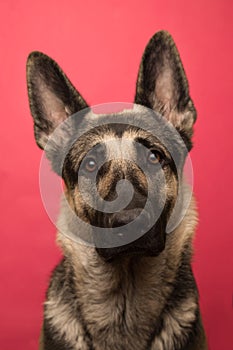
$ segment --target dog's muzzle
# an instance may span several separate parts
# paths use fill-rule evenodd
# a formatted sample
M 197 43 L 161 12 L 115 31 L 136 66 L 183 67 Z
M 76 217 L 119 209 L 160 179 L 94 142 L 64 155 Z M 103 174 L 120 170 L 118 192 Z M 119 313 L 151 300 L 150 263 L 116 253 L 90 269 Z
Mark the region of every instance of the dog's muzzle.
M 135 209 L 128 209 L 124 210 L 121 212 L 114 213 L 110 219 L 109 220 L 109 227 L 119 227 L 124 226 L 135 220 L 140 214 L 141 216 L 140 223 L 146 230 L 147 226 L 149 229 L 150 216 L 148 212 L 143 211 L 143 208 L 137 208 Z
M 150 256 L 156 256 L 164 249 L 165 243 L 165 230 L 162 226 L 163 219 L 154 223 L 150 213 L 140 208 L 133 209 L 128 209 L 118 212 L 107 218 L 105 228 L 109 229 L 109 236 L 114 233 L 114 242 L 116 237 L 119 241 L 119 245 L 111 247 L 111 238 L 109 238 L 109 247 L 105 248 L 98 248 L 102 245 L 97 242 L 96 247 L 97 252 L 106 260 L 110 260 L 125 255 L 133 255 L 138 254 Z M 140 217 L 136 226 L 137 237 L 135 240 L 135 233 L 130 224 Z M 124 243 L 129 242 L 131 243 Z

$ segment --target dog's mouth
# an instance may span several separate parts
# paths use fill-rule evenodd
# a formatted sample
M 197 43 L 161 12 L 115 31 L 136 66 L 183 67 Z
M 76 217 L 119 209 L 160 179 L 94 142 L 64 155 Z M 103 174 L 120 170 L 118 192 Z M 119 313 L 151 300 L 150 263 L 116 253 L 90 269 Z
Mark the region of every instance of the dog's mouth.
M 114 213 L 111 217 L 107 217 L 105 225 L 105 228 L 109 229 L 109 237 L 112 233 L 114 237 L 113 244 L 111 247 L 111 236 L 109 239 L 109 243 L 108 247 L 102 248 L 101 236 L 97 238 L 96 245 L 96 249 L 99 255 L 109 262 L 120 257 L 125 256 L 134 255 L 155 256 L 159 255 L 165 246 L 165 227 L 161 224 L 165 221 L 160 219 L 153 223 L 153 219 L 151 215 L 142 208 L 136 208 L 134 209 L 128 209 L 118 213 Z M 136 230 L 136 235 L 130 224 L 139 218 L 141 219 L 137 221 Z M 118 242 L 118 244 L 114 243 Z
M 110 228 L 117 228 L 124 227 L 129 224 L 133 222 L 135 220 L 140 216 L 139 224 L 140 224 L 139 230 L 144 231 L 148 231 L 150 223 L 150 217 L 149 213 L 143 210 L 143 208 L 137 208 L 133 209 L 125 209 L 124 211 L 117 213 L 113 214 L 112 216 L 107 218 L 107 223 L 106 227 Z M 123 235 L 123 234 L 119 228 L 119 232 L 118 235 Z

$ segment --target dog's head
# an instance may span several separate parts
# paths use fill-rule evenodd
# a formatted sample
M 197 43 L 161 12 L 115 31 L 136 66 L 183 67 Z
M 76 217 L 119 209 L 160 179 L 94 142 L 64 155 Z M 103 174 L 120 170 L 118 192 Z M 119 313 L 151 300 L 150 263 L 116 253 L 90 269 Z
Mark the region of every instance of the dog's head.
M 97 251 L 104 258 L 109 259 L 126 254 L 141 254 L 156 256 L 164 249 L 166 236 L 166 227 L 177 200 L 185 157 L 192 146 L 191 138 L 196 117 L 196 112 L 189 94 L 188 84 L 178 52 L 170 35 L 162 31 L 153 36 L 145 50 L 140 67 L 137 82 L 134 108 L 111 114 L 94 114 L 85 101 L 56 63 L 49 57 L 36 51 L 29 56 L 27 64 L 27 78 L 30 107 L 34 122 L 35 137 L 38 145 L 45 150 L 54 170 L 63 177 L 66 187 L 66 195 L 67 201 L 76 215 L 91 226 L 96 228 L 93 233 Z

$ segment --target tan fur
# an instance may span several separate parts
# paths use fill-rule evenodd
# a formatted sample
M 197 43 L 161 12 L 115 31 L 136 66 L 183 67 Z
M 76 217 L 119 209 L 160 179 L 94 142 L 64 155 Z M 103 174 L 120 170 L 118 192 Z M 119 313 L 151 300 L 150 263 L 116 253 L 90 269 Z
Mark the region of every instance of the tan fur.
M 166 314 L 164 318 L 164 330 L 162 330 L 161 334 L 155 338 L 152 344 L 151 350 L 172 350 L 176 348 L 175 340 L 178 336 L 180 343 L 186 339 L 182 339 L 182 327 L 187 327 L 191 322 L 195 320 L 195 314 L 197 307 L 196 301 L 191 297 L 190 297 L 182 303 L 179 307 L 169 314 Z
M 53 325 L 55 329 L 59 331 L 60 335 L 64 337 L 64 339 L 68 342 L 73 346 L 74 350 L 88 350 L 88 348 L 83 341 L 84 337 L 84 331 L 82 327 L 78 321 L 71 316 L 71 309 L 69 313 L 70 306 L 64 303 L 62 299 L 57 296 L 51 295 L 51 299 L 45 302 L 46 308 L 45 317 L 49 320 L 51 320 L 51 324 Z M 79 340 L 74 342 L 74 333 Z M 59 315 L 59 317 L 56 316 Z

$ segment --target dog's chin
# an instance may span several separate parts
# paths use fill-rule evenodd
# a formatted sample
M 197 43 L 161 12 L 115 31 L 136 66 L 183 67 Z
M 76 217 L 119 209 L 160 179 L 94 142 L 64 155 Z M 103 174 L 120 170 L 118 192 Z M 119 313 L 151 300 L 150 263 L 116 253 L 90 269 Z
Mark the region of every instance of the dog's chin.
M 119 260 L 124 257 L 142 256 L 147 257 L 155 257 L 157 256 L 162 252 L 157 250 L 140 248 L 139 247 L 135 248 L 124 248 L 124 246 L 121 247 L 109 248 L 96 248 L 96 250 L 100 257 L 106 261 L 107 262 L 112 262 L 118 260 Z
M 120 246 L 115 247 L 103 248 L 96 247 L 97 252 L 101 258 L 108 262 L 119 260 L 124 257 L 137 256 L 151 257 L 155 257 L 159 255 L 163 251 L 165 247 L 166 234 L 162 232 L 157 232 L 152 229 L 140 238 L 130 243 Z

